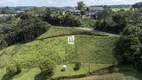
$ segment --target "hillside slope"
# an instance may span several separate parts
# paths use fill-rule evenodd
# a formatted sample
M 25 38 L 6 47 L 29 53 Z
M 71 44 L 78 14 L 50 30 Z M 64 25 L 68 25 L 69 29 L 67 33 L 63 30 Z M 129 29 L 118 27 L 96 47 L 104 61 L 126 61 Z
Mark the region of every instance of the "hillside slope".
M 38 74 L 39 73 L 39 69 L 37 67 L 37 61 L 40 59 L 50 58 L 50 59 L 55 61 L 59 67 L 56 70 L 55 77 L 61 76 L 60 74 L 64 75 L 65 76 L 78 74 L 82 74 L 88 72 L 88 63 L 91 63 L 92 65 L 92 71 L 105 67 L 109 66 L 115 63 L 117 63 L 113 50 L 115 46 L 116 40 L 117 42 L 118 37 L 101 36 L 97 36 L 85 34 L 81 35 L 75 35 L 75 44 L 73 45 L 68 45 L 67 39 L 68 37 L 67 35 L 61 36 L 57 36 L 60 35 L 66 34 L 70 35 L 74 30 L 72 29 L 62 28 L 60 29 L 56 28 L 52 28 L 51 27 L 52 31 L 47 32 L 39 37 L 38 36 L 37 40 L 24 44 L 19 44 L 12 46 L 9 47 L 0 51 L 1 56 L 0 59 L 0 66 L 3 66 L 11 63 L 14 61 L 18 62 L 18 63 L 22 64 L 24 70 L 23 71 L 20 75 L 16 76 L 17 79 L 14 80 L 23 80 L 20 78 L 25 75 L 32 72 L 34 73 L 32 77 L 33 79 L 34 74 Z M 77 72 L 71 71 L 73 67 L 73 63 L 78 60 L 85 66 L 83 68 Z M 61 66 L 63 65 L 66 64 L 69 66 L 70 70 L 64 74 L 60 73 Z M 76 32 L 80 31 L 78 30 L 74 31 Z M 4 74 L 0 72 L 0 76 L 2 74 Z M 28 68 L 29 70 L 27 73 L 27 70 Z M 31 67 L 32 69 L 29 69 Z

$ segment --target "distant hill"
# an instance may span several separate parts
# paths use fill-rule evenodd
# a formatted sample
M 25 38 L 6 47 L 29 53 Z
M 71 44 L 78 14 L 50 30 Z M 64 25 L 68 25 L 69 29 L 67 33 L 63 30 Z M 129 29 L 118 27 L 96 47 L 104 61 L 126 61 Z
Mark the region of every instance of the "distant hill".
M 9 7 L 9 9 L 16 10 L 28 10 L 33 8 L 34 7 L 36 6 L 17 6 L 15 7 Z M 133 6 L 131 5 L 127 5 L 123 4 L 121 5 L 107 5 L 111 8 L 129 8 Z M 47 6 L 43 6 L 38 8 L 55 8 L 62 9 L 67 10 L 65 9 L 70 9 L 75 8 L 70 6 L 60 7 L 51 7 Z M 99 6 L 104 6 L 102 5 L 96 5 Z
M 131 5 L 109 5 L 110 8 L 131 8 L 133 6 Z
M 20 10 L 28 10 L 33 8 L 35 6 L 18 6 L 14 7 L 16 11 L 17 10 L 19 9 Z
M 9 7 L 10 9 L 15 10 L 28 10 L 34 8 L 36 6 L 17 6 L 15 7 Z M 53 7 L 43 6 L 38 8 L 53 8 L 64 9 L 67 10 L 65 9 L 70 9 L 74 8 L 69 6 L 63 7 Z

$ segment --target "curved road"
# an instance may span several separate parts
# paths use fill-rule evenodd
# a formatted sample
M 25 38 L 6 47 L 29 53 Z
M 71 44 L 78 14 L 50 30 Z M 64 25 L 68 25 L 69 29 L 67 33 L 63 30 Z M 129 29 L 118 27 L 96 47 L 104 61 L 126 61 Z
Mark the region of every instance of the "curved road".
M 86 28 L 78 27 L 74 27 L 73 28 L 78 29 L 80 29 L 90 31 L 97 32 L 98 33 L 107 35 L 111 37 L 112 36 L 114 36 L 119 37 L 120 35 L 119 34 L 115 34 L 106 32 L 95 30 L 91 28 Z M 73 27 L 65 27 L 66 28 L 71 28 Z
M 119 37 L 121 35 L 109 33 L 108 32 L 104 32 L 96 30 L 89 28 L 75 27 L 78 29 L 86 30 L 91 31 L 92 31 L 102 34 L 109 35 L 111 38 L 111 36 L 115 36 Z

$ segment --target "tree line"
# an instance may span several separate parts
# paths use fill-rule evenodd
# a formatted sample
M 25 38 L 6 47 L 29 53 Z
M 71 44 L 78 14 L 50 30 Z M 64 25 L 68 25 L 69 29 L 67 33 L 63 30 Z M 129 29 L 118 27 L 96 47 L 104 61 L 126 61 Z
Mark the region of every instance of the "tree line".
M 45 32 L 50 28 L 50 24 L 46 23 L 48 22 L 42 21 L 39 17 L 35 16 L 31 16 L 30 14 L 27 14 L 26 12 L 22 15 L 20 16 L 22 17 L 14 16 L 13 17 L 9 16 L 5 17 L 5 16 L 0 18 L 0 24 L 1 22 L 0 27 L 0 47 L 1 49 L 8 46 L 15 44 L 20 43 L 28 42 L 33 40 L 40 35 Z M 24 15 L 29 15 L 27 16 L 26 16 Z M 29 16 L 30 16 L 31 17 L 27 17 Z M 6 22 L 3 21 L 5 20 Z
M 142 2 L 138 2 L 137 4 L 136 2 L 133 6 L 132 4 L 133 8 L 142 8 Z
M 99 11 L 98 16 L 98 20 L 95 26 L 94 25 L 94 29 L 108 32 L 112 33 L 116 33 L 117 34 L 121 33 L 128 23 L 129 24 L 139 26 L 141 26 L 142 20 L 142 14 L 141 9 L 135 10 L 131 10 L 127 11 L 123 10 L 123 9 L 117 12 L 113 12 L 110 8 L 104 8 L 104 9 L 103 11 Z
M 47 8 L 46 11 L 41 17 L 44 21 L 48 22 L 53 25 L 66 26 L 72 26 L 70 27 L 76 26 L 77 27 L 81 25 L 81 20 L 80 16 L 75 16 L 73 15 L 69 12 L 65 12 L 61 10 L 54 9 L 50 8 Z
M 0 14 L 15 14 L 16 12 L 16 11 L 11 9 L 8 7 L 2 7 L 4 8 L 0 8 Z
M 126 26 L 123 30 L 121 34 L 121 36 L 117 43 L 116 48 L 117 55 L 118 54 L 122 56 L 122 64 L 131 64 L 135 66 L 138 71 L 142 71 L 142 66 L 141 68 L 142 64 L 142 29 L 140 27 L 132 25 L 130 25 L 130 24 Z

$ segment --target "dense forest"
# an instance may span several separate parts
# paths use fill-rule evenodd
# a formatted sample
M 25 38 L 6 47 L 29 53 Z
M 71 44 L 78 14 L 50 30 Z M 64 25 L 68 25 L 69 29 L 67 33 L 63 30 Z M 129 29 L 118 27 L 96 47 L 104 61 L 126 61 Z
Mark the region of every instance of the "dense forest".
M 46 31 L 50 28 L 50 24 L 47 23 L 43 21 L 38 17 L 34 16 L 31 15 L 26 12 L 24 14 L 20 15 L 22 17 L 16 17 L 19 15 L 13 16 L 4 16 L 0 18 L 1 19 L 0 21 L 1 25 L 0 23 L 0 28 L 1 48 L 17 43 L 23 42 L 27 42 L 33 40 L 38 36 L 45 32 Z

